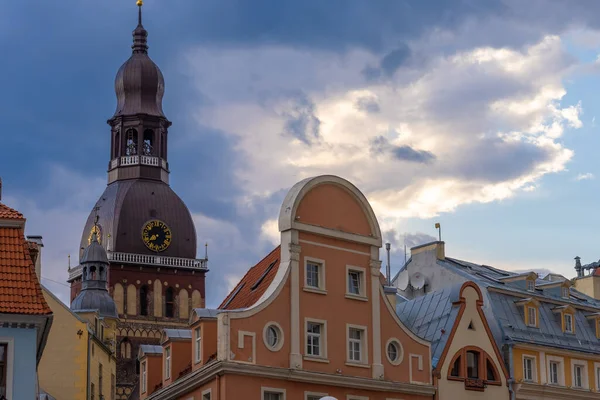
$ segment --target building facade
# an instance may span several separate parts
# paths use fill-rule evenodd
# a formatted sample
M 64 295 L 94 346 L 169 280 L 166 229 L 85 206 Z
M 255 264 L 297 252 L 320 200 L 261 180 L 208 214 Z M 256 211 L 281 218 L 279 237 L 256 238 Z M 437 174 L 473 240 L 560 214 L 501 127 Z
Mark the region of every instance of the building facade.
M 138 1 L 139 9 L 138 24 L 133 33 L 132 55 L 118 70 L 115 82 L 117 105 L 114 115 L 108 120 L 110 141 L 108 167 L 108 184 L 90 214 L 82 233 L 81 252 L 91 243 L 94 234 L 108 254 L 109 268 L 107 279 L 109 293 L 115 301 L 119 318 L 116 329 L 118 399 L 134 399 L 133 391 L 138 385 L 138 367 L 135 356 L 141 344 L 159 344 L 163 328 L 186 328 L 191 309 L 204 306 L 205 290 L 206 257 L 198 260 L 195 227 L 190 211 L 169 185 L 168 140 L 170 123 L 163 111 L 164 78 L 161 71 L 148 55 L 147 33 L 142 24 L 142 2 Z M 82 289 L 82 263 L 68 270 L 72 302 Z
M 509 390 L 513 399 L 600 399 L 600 302 L 575 289 L 570 281 L 553 273 L 541 280 L 535 272 L 516 273 L 502 270 L 489 266 L 446 257 L 444 242 L 435 242 L 414 248 L 410 259 L 392 281 L 398 292 L 398 311 L 402 312 L 402 302 L 442 293 L 450 287 L 472 281 L 481 289 L 484 313 L 497 346 L 501 351 L 509 376 Z
M 347 400 L 405 400 L 430 399 L 435 391 L 432 383 L 430 343 L 418 337 L 400 321 L 384 291 L 379 255 L 381 235 L 377 220 L 365 196 L 349 182 L 334 176 L 320 176 L 301 181 L 290 190 L 282 205 L 279 220 L 281 243 L 259 263 L 252 267 L 216 310 L 195 309 L 187 329 L 165 330 L 159 347 L 141 347 L 139 353 L 141 371 L 140 390 L 143 399 L 211 399 L 314 400 L 327 396 Z
M 48 290 L 44 289 L 44 295 L 54 314 L 54 323 L 48 339 L 48 345 L 39 367 L 39 386 L 48 394 L 57 399 L 98 399 L 113 400 L 116 395 L 116 331 L 118 316 L 115 303 L 108 293 L 106 278 L 109 264 L 106 253 L 94 234 L 91 242 L 85 250 L 81 257 L 82 273 L 82 289 L 68 308 Z
M 39 250 L 36 241 L 28 241 L 24 235 L 26 220 L 21 213 L 0 203 L 0 376 L 0 399 L 13 400 L 38 398 L 37 371 L 38 364 L 43 354 L 53 318 L 51 310 L 44 298 L 36 271 L 36 263 Z

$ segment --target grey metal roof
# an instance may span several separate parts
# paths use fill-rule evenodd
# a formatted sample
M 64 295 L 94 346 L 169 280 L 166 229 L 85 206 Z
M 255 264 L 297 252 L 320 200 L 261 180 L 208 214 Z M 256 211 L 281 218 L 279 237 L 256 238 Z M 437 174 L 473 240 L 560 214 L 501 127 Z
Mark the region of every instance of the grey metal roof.
M 417 335 L 426 340 L 431 342 L 432 365 L 435 369 L 445 346 L 451 330 L 455 322 L 460 307 L 452 304 L 458 300 L 460 288 L 463 284 L 457 284 L 412 300 L 404 302 L 397 302 L 396 308 L 396 312 L 403 323 Z
M 163 352 L 163 347 L 159 345 L 140 345 L 140 354 L 162 354 Z
M 166 335 L 171 339 L 179 338 L 184 339 L 190 339 L 192 338 L 192 334 L 191 330 L 187 329 L 164 329 L 163 331 L 165 335 Z
M 90 289 L 82 290 L 72 302 L 70 307 L 72 311 L 76 312 L 97 311 L 100 316 L 107 317 L 118 318 L 118 315 L 115 302 L 110 296 L 106 289 Z
M 224 310 L 215 309 L 195 308 L 194 311 L 199 318 L 213 318 L 223 311 Z

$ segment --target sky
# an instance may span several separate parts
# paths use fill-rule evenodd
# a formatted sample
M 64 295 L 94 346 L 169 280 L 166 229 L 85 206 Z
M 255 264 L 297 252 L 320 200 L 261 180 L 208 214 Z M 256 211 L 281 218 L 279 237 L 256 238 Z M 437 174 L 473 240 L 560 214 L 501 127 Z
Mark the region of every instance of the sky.
M 271 250 L 279 240 L 276 221 L 283 196 L 299 179 L 322 174 L 335 174 L 353 182 L 370 200 L 387 241 L 392 243 L 392 273 L 404 263 L 404 248 L 437 239 L 436 222 L 440 223 L 447 256 L 512 270 L 550 270 L 572 278 L 575 255 L 585 264 L 597 260 L 599 179 L 597 162 L 600 74 L 600 2 L 589 0 L 377 0 L 267 0 L 144 1 L 144 26 L 149 32 L 149 54 L 160 67 L 166 80 L 163 108 L 171 122 L 169 152 L 171 186 L 188 205 L 196 224 L 200 257 L 208 243 L 207 307 L 216 307 L 247 270 Z M 32 0 L 0 1 L 0 115 L 3 126 L 0 135 L 0 176 L 3 181 L 2 202 L 23 212 L 27 219 L 26 234 L 44 236 L 42 283 L 68 303 L 67 271 L 69 254 L 76 254 L 86 217 L 105 188 L 110 139 L 107 121 L 115 110 L 114 77 L 120 65 L 128 58 L 138 12 L 134 0 L 40 2 Z

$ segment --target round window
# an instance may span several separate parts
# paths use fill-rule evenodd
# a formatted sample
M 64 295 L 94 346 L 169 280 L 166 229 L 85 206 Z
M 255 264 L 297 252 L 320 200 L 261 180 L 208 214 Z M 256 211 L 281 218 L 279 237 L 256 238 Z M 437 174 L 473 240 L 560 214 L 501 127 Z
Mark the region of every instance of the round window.
M 390 339 L 387 344 L 386 349 L 386 355 L 390 363 L 394 365 L 398 365 L 402 362 L 403 352 L 400 342 L 396 339 Z
M 265 327 L 263 333 L 263 339 L 267 348 L 272 351 L 276 351 L 280 350 L 283 344 L 283 335 L 281 327 L 276 322 L 269 322 Z

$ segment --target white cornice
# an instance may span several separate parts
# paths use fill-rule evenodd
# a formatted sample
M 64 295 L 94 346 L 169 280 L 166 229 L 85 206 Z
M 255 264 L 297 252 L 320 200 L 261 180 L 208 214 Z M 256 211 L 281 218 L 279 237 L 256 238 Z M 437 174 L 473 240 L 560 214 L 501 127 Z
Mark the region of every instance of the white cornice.
M 380 392 L 388 392 L 431 396 L 435 393 L 435 389 L 432 385 L 426 384 L 404 383 L 341 375 L 328 374 L 303 370 L 269 367 L 252 364 L 247 364 L 232 362 L 215 361 L 183 377 L 149 396 L 147 400 L 175 400 L 213 379 L 217 375 L 231 374 L 258 377 L 313 384 L 318 384 Z
M 592 399 L 596 400 L 600 398 L 600 394 L 597 392 L 589 390 L 578 389 L 574 389 L 566 387 L 528 383 L 515 384 L 519 387 L 516 392 L 518 398 L 535 398 L 551 400 L 559 400 L 566 399 L 583 400 Z

